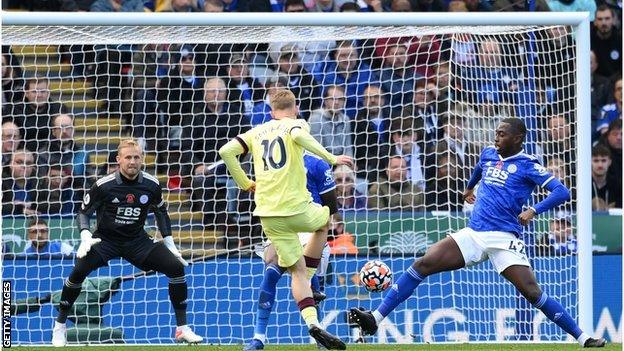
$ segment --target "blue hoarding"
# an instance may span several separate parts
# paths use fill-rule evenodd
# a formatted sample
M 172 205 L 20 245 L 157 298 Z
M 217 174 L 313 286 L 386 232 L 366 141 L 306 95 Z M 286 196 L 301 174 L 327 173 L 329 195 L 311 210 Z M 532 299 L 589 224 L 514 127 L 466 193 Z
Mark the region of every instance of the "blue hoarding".
M 494 272 L 488 262 L 475 268 L 428 277 L 411 298 L 384 321 L 377 336 L 368 342 L 399 342 L 486 341 L 528 339 L 553 340 L 566 340 L 566 336 L 540 313 L 531 308 L 519 297 L 514 288 Z M 205 336 L 208 343 L 243 343 L 253 335 L 254 304 L 263 269 L 262 261 L 255 258 L 236 258 L 199 263 L 188 268 L 189 298 L 189 322 L 198 334 Z M 104 325 L 122 330 L 126 343 L 171 343 L 175 323 L 168 300 L 167 278 L 159 275 L 125 281 L 103 309 Z M 367 259 L 335 257 L 326 290 L 328 298 L 322 305 L 322 319 L 329 331 L 351 341 L 358 335 L 345 322 L 344 311 L 352 307 L 374 308 L 381 300 L 381 294 L 368 294 L 356 285 L 355 274 Z M 594 256 L 594 324 L 598 336 L 621 342 L 622 296 L 622 259 L 620 255 Z M 3 279 L 13 281 L 14 300 L 60 290 L 73 265 L 73 261 L 45 258 L 40 261 L 33 259 L 4 260 Z M 535 258 L 533 264 L 543 288 L 550 295 L 556 297 L 576 316 L 577 286 L 569 280 L 576 276 L 575 257 Z M 276 303 L 268 332 L 269 343 L 302 343 L 310 341 L 288 288 L 289 278 L 284 278 L 279 284 Z M 13 321 L 13 344 L 49 343 L 55 312 L 48 302 L 38 312 L 14 316 Z M 132 266 L 118 259 L 91 275 L 101 277 L 129 275 L 137 271 Z M 382 258 L 398 276 L 413 260 L 397 258 Z

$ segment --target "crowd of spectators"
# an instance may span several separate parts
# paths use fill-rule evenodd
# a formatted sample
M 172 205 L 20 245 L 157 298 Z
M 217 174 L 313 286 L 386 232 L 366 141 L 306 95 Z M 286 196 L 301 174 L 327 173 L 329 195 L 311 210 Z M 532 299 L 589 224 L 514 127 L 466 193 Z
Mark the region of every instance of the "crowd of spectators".
M 579 116 L 576 108 L 574 36 L 567 27 L 554 27 L 510 35 L 448 34 L 354 40 L 267 43 L 263 44 L 157 44 L 106 46 L 71 45 L 58 47 L 61 59 L 73 67 L 66 81 L 86 81 L 95 87 L 93 97 L 106 102 L 97 112 L 97 118 L 119 118 L 132 127 L 123 131 L 137 138 L 147 151 L 157 153 L 156 172 L 169 176 L 168 190 L 188 192 L 193 210 L 204 212 L 204 224 L 219 229 L 240 225 L 243 220 L 256 225 L 249 215 L 252 201 L 248 194 L 241 194 L 223 171 L 209 166 L 218 161 L 217 150 L 228 140 L 251 127 L 270 121 L 269 96 L 280 87 L 292 90 L 298 99 L 301 117 L 309 122 L 312 135 L 333 154 L 353 155 L 357 168 L 338 166 L 334 171 L 340 210 L 461 211 L 465 208 L 460 195 L 482 149 L 493 143 L 495 127 L 503 117 L 523 118 L 529 130 L 525 149 L 569 186 L 576 187 L 576 119 L 592 119 L 592 194 L 594 211 L 622 207 L 622 80 L 621 4 L 610 0 L 537 1 L 538 11 L 590 11 L 593 21 L 591 29 L 591 116 Z M 38 71 L 35 76 L 24 71 L 16 53 L 6 45 L 2 50 L 2 215 L 70 215 L 98 173 L 91 165 L 89 148 L 75 141 L 74 122 L 84 115 L 56 101 L 50 91 L 51 78 Z M 502 0 L 252 0 L 3 0 L 3 9 L 69 11 L 244 12 L 248 11 L 283 12 L 512 11 L 525 9 L 517 2 Z

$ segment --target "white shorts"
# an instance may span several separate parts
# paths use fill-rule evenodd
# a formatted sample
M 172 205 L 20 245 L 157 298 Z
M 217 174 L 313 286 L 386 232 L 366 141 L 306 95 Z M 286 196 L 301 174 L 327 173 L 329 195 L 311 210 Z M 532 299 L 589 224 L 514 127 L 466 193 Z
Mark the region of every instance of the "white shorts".
M 489 258 L 490 261 L 498 273 L 502 273 L 505 269 L 513 265 L 530 266 L 529 262 L 526 255 L 526 247 L 524 242 L 511 233 L 494 231 L 488 232 L 477 232 L 470 228 L 465 228 L 450 235 L 455 241 L 459 247 L 464 259 L 466 268 L 482 262 Z
M 329 262 L 330 252 L 330 246 L 326 243 L 323 250 L 321 260 L 318 268 L 317 269 L 317 275 L 322 276 L 326 274 Z M 271 240 L 267 240 L 261 244 L 255 247 L 255 253 L 264 260 L 264 250 L 271 244 Z M 298 233 L 300 242 L 303 247 L 307 244 L 311 237 L 313 233 Z

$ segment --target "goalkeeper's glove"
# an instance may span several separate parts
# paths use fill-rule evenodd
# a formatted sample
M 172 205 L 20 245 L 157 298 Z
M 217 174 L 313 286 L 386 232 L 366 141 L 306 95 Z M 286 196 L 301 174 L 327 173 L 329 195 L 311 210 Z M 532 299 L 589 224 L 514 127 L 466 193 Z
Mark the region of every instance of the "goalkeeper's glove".
M 77 256 L 78 258 L 82 258 L 86 256 L 86 255 L 90 250 L 92 246 L 100 242 L 102 240 L 99 238 L 92 238 L 92 234 L 89 230 L 85 229 L 83 229 L 80 234 L 81 238 L 81 242 L 77 251 Z
M 165 236 L 163 240 L 164 244 L 173 254 L 184 266 L 188 266 L 188 263 L 183 259 L 181 254 L 175 245 L 172 236 Z

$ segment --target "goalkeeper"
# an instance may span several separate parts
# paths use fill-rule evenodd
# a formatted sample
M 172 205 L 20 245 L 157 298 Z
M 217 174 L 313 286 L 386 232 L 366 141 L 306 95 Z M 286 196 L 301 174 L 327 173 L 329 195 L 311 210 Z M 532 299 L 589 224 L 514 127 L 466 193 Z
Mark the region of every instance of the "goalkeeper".
M 270 101 L 272 120 L 236 137 L 221 148 L 219 152 L 229 171 L 239 187 L 246 191 L 256 192 L 254 215 L 259 216 L 264 231 L 275 247 L 278 258 L 278 265 L 289 271 L 292 277 L 292 286 L 293 296 L 309 329 L 309 333 L 320 344 L 329 349 L 346 349 L 346 345 L 337 337 L 320 328 L 318 316 L 309 281 L 318 266 L 327 237 L 327 226 L 329 218 L 329 208 L 313 203 L 310 194 L 306 188 L 306 179 L 303 158 L 304 149 L 321 157 L 332 165 L 341 164 L 354 165 L 351 157 L 343 155 L 336 157 L 325 150 L 309 133 L 309 125 L 303 120 L 297 119 L 298 111 L 293 93 L 288 90 L 281 90 L 270 96 Z M 241 167 L 237 156 L 248 152 L 252 153 L 254 169 L 257 183 L 249 179 Z M 314 232 L 304 251 L 299 240 L 299 232 Z
M 202 338 L 194 333 L 186 323 L 187 286 L 183 267 L 188 265 L 174 245 L 171 230 L 171 224 L 158 179 L 141 170 L 143 163 L 143 151 L 136 141 L 129 139 L 121 142 L 118 148 L 117 159 L 119 170 L 98 180 L 84 197 L 77 219 L 81 237 L 81 243 L 77 251 L 77 259 L 74 267 L 64 285 L 59 305 L 59 314 L 54 324 L 52 344 L 58 348 L 66 345 L 66 321 L 72 306 L 80 294 L 82 283 L 89 274 L 98 268 L 106 265 L 108 261 L 114 258 L 121 257 L 140 269 L 146 271 L 152 270 L 163 273 L 169 278 L 169 294 L 175 314 L 177 325 L 175 336 L 176 342 L 201 343 Z M 159 230 L 165 243 L 154 243 L 144 230 L 145 220 L 150 209 L 154 212 Z M 96 231 L 92 234 L 90 230 L 89 217 L 95 210 L 97 214 Z

